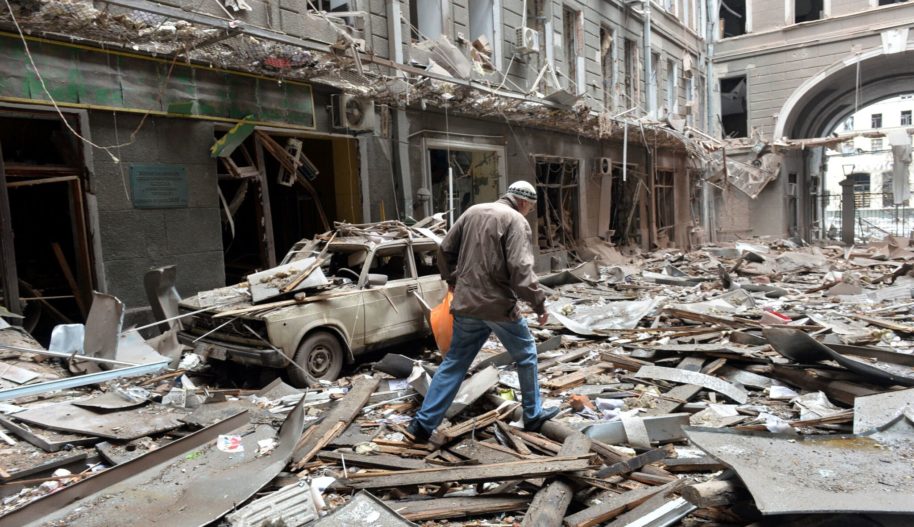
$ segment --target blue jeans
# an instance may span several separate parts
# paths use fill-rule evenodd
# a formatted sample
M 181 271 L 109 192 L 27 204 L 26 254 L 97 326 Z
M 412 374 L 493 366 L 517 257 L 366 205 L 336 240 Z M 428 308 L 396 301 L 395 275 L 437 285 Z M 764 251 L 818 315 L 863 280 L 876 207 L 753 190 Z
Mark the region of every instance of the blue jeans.
M 475 357 L 492 332 L 502 343 L 516 364 L 521 389 L 524 421 L 529 423 L 540 415 L 541 409 L 535 341 L 524 318 L 509 322 L 495 322 L 462 316 L 454 314 L 453 335 L 449 351 L 434 376 L 420 410 L 414 418 L 423 429 L 432 432 L 439 426 L 458 391 Z

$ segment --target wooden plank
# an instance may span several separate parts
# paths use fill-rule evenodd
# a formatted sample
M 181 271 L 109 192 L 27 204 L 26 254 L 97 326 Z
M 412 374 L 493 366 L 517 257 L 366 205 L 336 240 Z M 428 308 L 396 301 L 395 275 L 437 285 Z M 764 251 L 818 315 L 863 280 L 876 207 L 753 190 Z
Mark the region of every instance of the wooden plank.
M 557 457 L 550 459 L 537 459 L 495 464 L 424 469 L 391 472 L 361 473 L 353 474 L 347 479 L 339 480 L 345 487 L 365 489 L 389 488 L 416 485 L 441 484 L 451 482 L 470 483 L 509 480 L 523 480 L 583 470 L 591 467 L 590 456 L 578 456 L 576 457 Z
M 667 471 L 676 473 L 707 472 L 714 472 L 725 469 L 726 466 L 709 456 L 701 456 L 703 457 L 675 458 L 664 459 L 663 463 Z
M 582 348 L 575 351 L 545 360 L 539 363 L 538 364 L 538 371 L 544 371 L 558 364 L 572 362 L 588 355 L 593 350 L 589 348 Z
M 612 363 L 603 362 L 598 364 L 584 368 L 575 372 L 541 383 L 545 386 L 554 390 L 562 390 L 584 384 L 590 376 L 601 373 L 606 370 L 614 367 Z
M 560 527 L 568 507 L 571 503 L 574 492 L 572 485 L 567 481 L 559 478 L 537 492 L 522 522 L 523 527 Z M 590 449 L 590 439 L 579 433 L 569 435 L 564 442 L 558 456 L 572 456 L 586 454 Z
M 607 478 L 616 475 L 632 472 L 639 469 L 648 464 L 664 459 L 668 453 L 662 449 L 654 449 L 624 461 L 619 462 L 598 471 L 596 475 L 597 478 Z
M 354 466 L 377 469 L 399 470 L 428 468 L 429 466 L 425 461 L 386 454 L 365 455 L 352 453 L 322 451 L 317 454 L 317 458 L 324 461 L 333 461 L 341 464 L 344 463 L 347 467 Z
M 588 508 L 565 518 L 563 523 L 567 527 L 592 527 L 612 519 L 626 511 L 632 509 L 653 496 L 664 490 L 664 487 L 646 487 L 623 493 L 608 499 L 597 505 Z
M 730 505 L 738 499 L 742 493 L 742 489 L 737 482 L 730 480 L 713 480 L 705 482 L 684 486 L 681 491 L 681 496 L 686 500 L 700 508 L 717 507 Z
M 481 515 L 524 510 L 528 505 L 531 498 L 522 496 L 477 496 L 473 497 L 457 497 L 407 501 L 386 501 L 386 505 L 406 519 L 412 521 L 423 521 L 472 517 Z
M 690 384 L 683 384 L 675 387 L 664 394 L 662 399 L 660 399 L 655 403 L 655 407 L 647 410 L 645 415 L 664 415 L 676 412 L 681 407 L 690 399 L 696 395 L 702 390 L 701 386 Z
M 345 430 L 366 404 L 371 395 L 377 388 L 380 382 L 380 378 L 370 378 L 362 377 L 355 380 L 350 390 L 330 411 L 325 419 L 315 427 L 309 428 L 305 435 L 303 435 L 295 449 L 293 456 L 293 468 L 297 468 L 312 459 L 317 453 Z

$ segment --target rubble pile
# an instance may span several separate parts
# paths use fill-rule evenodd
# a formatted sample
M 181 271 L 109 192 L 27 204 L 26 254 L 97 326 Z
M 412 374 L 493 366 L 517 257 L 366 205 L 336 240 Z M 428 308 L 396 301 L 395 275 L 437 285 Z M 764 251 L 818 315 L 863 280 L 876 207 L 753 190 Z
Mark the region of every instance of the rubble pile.
M 427 443 L 416 443 L 406 431 L 441 357 L 431 349 L 417 358 L 390 352 L 374 363 L 353 366 L 350 376 L 298 390 L 278 379 L 259 390 L 225 386 L 211 365 L 193 354 L 146 361 L 160 370 L 121 377 L 128 365 L 108 364 L 92 375 L 110 375 L 102 381 L 9 397 L 30 385 L 72 379 L 55 357 L 14 327 L 2 328 L 0 469 L 2 525 L 123 525 L 137 518 L 168 517 L 168 524 L 273 525 L 567 525 L 839 525 L 904 525 L 913 512 L 914 410 L 914 327 L 909 322 L 914 301 L 913 249 L 908 239 L 890 238 L 861 247 L 801 247 L 789 241 L 757 239 L 688 252 L 669 250 L 592 262 L 541 277 L 551 321 L 543 328 L 529 321 L 538 342 L 540 383 L 545 405 L 562 411 L 538 433 L 523 431 L 517 376 L 506 350 L 493 338 L 482 348 L 441 426 Z M 88 352 L 62 359 L 66 363 L 96 361 Z M 364 235 L 360 226 L 351 226 L 348 235 Z

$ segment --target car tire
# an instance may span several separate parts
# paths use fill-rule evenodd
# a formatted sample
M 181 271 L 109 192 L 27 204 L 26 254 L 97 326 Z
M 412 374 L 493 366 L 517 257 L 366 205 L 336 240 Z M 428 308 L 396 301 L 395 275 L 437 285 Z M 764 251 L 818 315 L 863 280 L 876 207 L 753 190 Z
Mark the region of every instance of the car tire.
M 296 365 L 288 365 L 288 374 L 293 386 L 300 388 L 307 387 L 320 380 L 333 381 L 337 379 L 342 369 L 344 358 L 342 346 L 336 336 L 326 331 L 317 331 L 307 336 L 299 346 L 293 358 Z

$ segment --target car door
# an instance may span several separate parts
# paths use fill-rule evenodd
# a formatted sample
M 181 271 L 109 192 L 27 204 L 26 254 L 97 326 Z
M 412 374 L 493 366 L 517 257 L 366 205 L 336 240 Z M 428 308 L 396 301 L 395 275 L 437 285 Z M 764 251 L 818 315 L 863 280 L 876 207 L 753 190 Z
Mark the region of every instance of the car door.
M 363 296 L 365 307 L 365 346 L 380 345 L 407 337 L 412 334 L 421 332 L 422 311 L 418 303 L 412 295 L 412 291 L 417 291 L 419 287 L 415 276 L 408 245 L 404 242 L 382 245 L 374 250 L 370 256 L 371 260 L 363 270 Z M 383 274 L 389 278 L 384 286 L 370 286 L 368 274 Z

